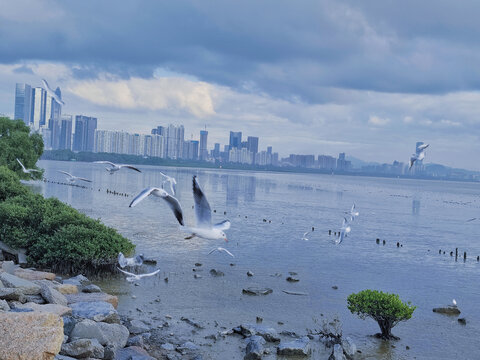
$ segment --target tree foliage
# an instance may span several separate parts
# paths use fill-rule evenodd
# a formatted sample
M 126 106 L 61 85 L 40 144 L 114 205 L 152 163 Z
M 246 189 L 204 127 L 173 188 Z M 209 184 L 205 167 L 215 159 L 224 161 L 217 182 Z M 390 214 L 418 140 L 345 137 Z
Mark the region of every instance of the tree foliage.
M 33 172 L 29 174 L 23 173 L 20 164 L 16 161 L 17 157 L 23 163 L 26 168 L 40 170 L 35 165 L 42 154 L 44 146 L 42 138 L 40 134 L 34 133 L 30 134 L 30 128 L 21 120 L 11 120 L 6 117 L 0 117 L 0 165 L 6 166 L 11 170 L 17 173 L 23 179 L 42 179 L 42 172 Z
M 353 314 L 357 314 L 362 319 L 369 317 L 377 321 L 381 330 L 380 337 L 387 339 L 395 338 L 391 333 L 391 329 L 400 322 L 410 319 L 416 307 L 412 306 L 410 302 L 405 303 L 400 300 L 399 295 L 387 293 L 375 290 L 363 290 L 358 293 L 349 295 L 347 299 L 348 304 L 348 308 Z

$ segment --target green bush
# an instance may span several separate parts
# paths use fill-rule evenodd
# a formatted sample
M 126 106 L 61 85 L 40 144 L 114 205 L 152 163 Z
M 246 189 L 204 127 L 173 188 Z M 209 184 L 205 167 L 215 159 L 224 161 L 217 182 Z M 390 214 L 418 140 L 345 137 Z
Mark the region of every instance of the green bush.
M 348 304 L 348 308 L 353 314 L 357 314 L 362 319 L 369 317 L 377 321 L 382 333 L 376 335 L 385 339 L 395 339 L 396 337 L 391 334 L 391 329 L 400 322 L 410 319 L 416 307 L 412 306 L 410 302 L 405 303 L 400 300 L 399 295 L 386 293 L 375 290 L 364 290 L 356 294 L 349 295 L 347 299 Z

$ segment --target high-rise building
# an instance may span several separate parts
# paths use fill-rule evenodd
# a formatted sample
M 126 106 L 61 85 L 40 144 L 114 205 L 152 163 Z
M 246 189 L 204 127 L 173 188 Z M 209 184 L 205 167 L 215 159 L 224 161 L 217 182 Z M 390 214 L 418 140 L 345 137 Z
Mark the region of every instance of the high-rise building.
M 30 85 L 23 83 L 17 83 L 15 93 L 15 100 L 14 119 L 19 119 L 23 120 L 28 127 L 30 125 L 32 104 L 31 98 L 32 94 L 32 90 Z
M 242 147 L 241 146 L 242 140 L 242 132 L 234 132 L 230 131 L 229 149 L 238 148 Z
M 214 159 L 218 159 L 220 156 L 220 143 L 215 143 L 214 145 L 213 154 L 212 154 Z
M 272 146 L 268 146 L 267 148 L 267 152 L 268 154 L 272 154 Z
M 61 116 L 62 105 L 59 103 L 52 97 L 46 93 L 46 98 L 45 121 L 45 125 L 47 125 L 49 129 L 52 129 L 53 125 L 53 120 L 60 120 Z M 61 91 L 59 87 L 55 90 L 56 95 L 61 99 Z
M 195 140 L 189 140 L 184 143 L 184 153 L 183 157 L 184 159 L 193 160 L 198 160 L 199 156 L 199 141 Z
M 152 129 L 151 132 L 152 135 L 158 135 L 165 136 L 166 134 L 166 128 L 162 126 L 157 126 L 157 128 Z
M 320 169 L 324 169 L 333 170 L 336 168 L 336 159 L 332 156 L 323 155 L 319 155 L 318 158 L 318 166 Z
M 200 133 L 200 149 L 199 156 L 200 160 L 207 160 L 208 156 L 207 143 L 208 131 L 204 130 L 201 130 Z
M 337 167 L 336 165 L 337 170 L 343 171 L 347 168 L 346 167 L 345 153 L 339 153 L 339 156 L 337 160 Z
M 258 152 L 259 137 L 248 136 L 247 141 L 247 150 L 253 154 L 253 162 L 255 162 L 255 156 Z
M 84 151 L 93 152 L 95 145 L 95 131 L 97 127 L 97 118 L 80 115 L 75 116 L 75 131 L 73 147 L 73 151 Z
M 71 150 L 72 128 L 72 116 L 70 115 L 64 115 L 61 117 L 60 124 L 60 134 L 58 144 L 58 149 L 64 149 Z
M 180 159 L 183 155 L 184 133 L 184 129 L 183 125 L 177 126 L 170 124 L 166 130 L 166 137 L 167 141 L 166 152 L 166 156 L 171 159 Z
M 41 87 L 36 87 L 32 89 L 32 103 L 31 118 L 30 122 L 33 123 L 32 127 L 36 130 L 40 129 L 40 126 L 45 126 L 46 121 L 45 120 L 46 102 L 47 94 L 45 90 Z

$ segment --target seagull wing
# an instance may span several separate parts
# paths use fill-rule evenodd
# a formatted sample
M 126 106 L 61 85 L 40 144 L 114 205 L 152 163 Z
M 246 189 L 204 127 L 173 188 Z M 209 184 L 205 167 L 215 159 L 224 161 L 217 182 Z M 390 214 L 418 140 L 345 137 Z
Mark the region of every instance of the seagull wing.
M 231 257 L 235 257 L 234 256 L 231 252 L 224 248 L 218 248 L 219 250 L 224 252 L 231 256 Z
M 160 272 L 160 269 L 157 269 L 156 271 L 149 273 L 141 274 L 137 275 L 139 278 L 152 276 L 155 275 Z
M 417 161 L 418 160 L 423 160 L 425 157 L 425 151 L 421 151 L 418 155 Z
M 184 226 L 183 213 L 180 204 L 176 198 L 170 195 L 164 190 L 159 188 L 152 187 L 145 189 L 134 198 L 128 207 L 133 207 L 137 205 L 141 201 L 153 193 L 156 192 L 165 200 L 174 213 L 175 216 L 180 225 Z
M 206 227 L 211 228 L 211 210 L 210 206 L 206 197 L 202 191 L 198 183 L 196 176 L 193 176 L 193 193 L 195 205 L 195 209 L 197 225 L 199 227 Z
M 221 230 L 228 230 L 230 228 L 231 224 L 232 223 L 228 220 L 225 220 L 221 222 L 214 225 L 213 224 L 213 228 Z
M 96 161 L 93 163 L 106 164 L 107 164 L 113 167 L 116 167 L 117 165 L 109 161 Z
M 174 180 L 175 179 L 171 178 L 169 180 L 171 192 L 172 192 L 172 195 L 175 195 L 175 188 L 174 184 L 175 186 Z
M 74 178 L 75 177 L 71 174 L 67 172 L 60 170 L 57 171 L 61 173 L 62 173 L 70 177 Z
M 25 170 L 26 172 L 26 169 L 22 163 L 17 157 L 16 159 L 19 164 L 20 164 L 24 171 Z
M 129 276 L 136 277 L 137 275 L 123 270 L 117 267 L 118 270 L 125 274 Z
M 422 144 L 424 145 L 420 145 L 418 148 L 419 151 L 422 151 L 426 149 L 429 145 L 430 144 Z
M 208 254 L 209 255 L 216 251 L 218 251 L 218 249 L 216 248 L 212 249 Z
M 127 261 L 124 255 L 120 252 L 118 255 L 118 262 L 120 267 L 123 268 L 127 266 Z
M 136 205 L 147 197 L 154 192 L 159 190 L 159 188 L 153 187 L 149 187 L 151 188 L 147 188 L 140 192 L 132 201 L 129 206 L 129 207 L 133 207 L 136 206 Z
M 343 240 L 345 236 L 345 232 L 343 230 L 340 232 L 340 236 L 337 242 L 337 244 L 340 244 Z
M 119 165 L 120 168 L 125 167 L 136 171 L 141 173 L 141 171 L 137 168 L 133 166 L 129 165 Z
M 85 178 L 77 177 L 76 178 L 76 179 L 88 182 L 93 182 L 90 180 Z

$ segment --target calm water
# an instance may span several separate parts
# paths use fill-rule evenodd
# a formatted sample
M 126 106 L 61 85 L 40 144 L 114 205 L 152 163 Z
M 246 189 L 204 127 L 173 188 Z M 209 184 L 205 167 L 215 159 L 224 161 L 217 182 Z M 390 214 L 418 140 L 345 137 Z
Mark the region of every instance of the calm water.
M 256 316 L 262 316 L 265 324 L 302 333 L 315 326 L 315 319 L 336 314 L 342 320 L 344 334 L 350 335 L 362 351 L 362 358 L 406 359 L 410 358 L 433 359 L 480 358 L 479 264 L 475 257 L 480 254 L 480 221 L 465 222 L 472 217 L 480 217 L 480 184 L 466 183 L 320 175 L 263 173 L 141 166 L 141 174 L 126 169 L 110 176 L 100 164 L 41 161 L 47 179 L 64 181 L 59 169 L 93 180 L 93 190 L 40 182 L 33 186 L 46 197 L 54 196 L 94 218 L 100 218 L 106 224 L 113 227 L 136 244 L 137 251 L 157 259 L 162 276 L 145 280 L 140 286 L 133 286 L 120 277 L 101 281 L 101 285 L 120 296 L 119 312 L 128 313 L 138 306 L 153 314 L 191 317 L 198 321 L 217 321 L 226 327 L 254 321 Z M 134 195 L 146 187 L 161 185 L 160 170 L 177 179 L 177 196 L 183 207 L 187 224 L 193 222 L 192 175 L 196 174 L 215 214 L 213 221 L 232 220 L 232 228 L 227 232 L 229 243 L 199 239 L 184 240 L 171 211 L 160 198 L 148 198 L 133 209 L 128 207 L 132 198 L 106 194 L 107 189 Z M 396 326 L 392 332 L 401 338 L 393 348 L 368 336 L 377 332 L 377 324 L 372 320 L 361 320 L 347 311 L 346 296 L 367 288 L 398 293 L 403 300 L 409 300 L 418 307 L 412 319 Z M 352 231 L 342 244 L 335 246 L 328 230 L 339 230 L 344 214 L 355 201 L 360 215 L 352 226 Z M 431 308 L 450 304 L 455 297 L 468 325 L 458 325 L 456 318 L 433 313 Z M 250 286 L 271 287 L 274 293 L 263 297 L 242 296 L 242 288 Z M 207 254 L 211 248 L 223 245 L 236 255 L 234 260 L 223 253 Z M 457 261 L 448 254 L 457 247 L 468 254 L 467 262 Z M 203 263 L 202 279 L 194 279 L 192 269 L 196 262 Z M 297 272 L 301 282 L 289 284 L 285 279 L 290 271 Z M 225 277 L 211 277 L 208 271 L 213 268 L 224 271 Z M 286 295 L 282 290 L 306 292 L 308 296 Z M 313 226 L 316 230 L 307 236 L 310 241 L 303 241 L 301 236 Z M 376 244 L 375 238 L 386 239 L 386 246 Z M 245 276 L 248 269 L 255 273 L 252 278 Z M 143 266 L 143 272 L 153 268 Z M 397 248 L 397 241 L 404 246 Z M 447 253 L 439 255 L 439 249 Z

